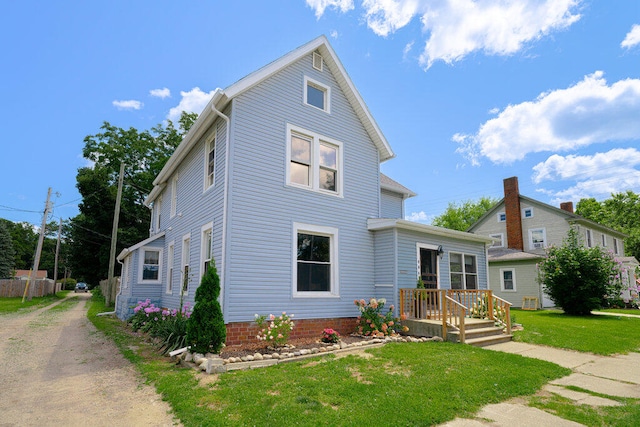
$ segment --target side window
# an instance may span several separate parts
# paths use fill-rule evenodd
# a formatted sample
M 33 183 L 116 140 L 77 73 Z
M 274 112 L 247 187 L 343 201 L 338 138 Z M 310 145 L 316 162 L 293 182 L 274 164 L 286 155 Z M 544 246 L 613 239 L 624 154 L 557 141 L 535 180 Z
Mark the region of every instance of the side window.
M 142 283 L 157 283 L 161 281 L 160 272 L 160 262 L 162 254 L 162 250 L 157 248 L 143 248 L 141 251 L 141 257 L 142 257 L 140 265 L 139 281 Z
M 304 81 L 304 103 L 324 111 L 330 114 L 330 89 L 329 87 L 309 78 L 305 76 Z
M 533 209 L 532 207 L 528 207 L 528 208 L 523 209 L 523 212 L 522 217 L 525 218 L 532 218 L 533 216 Z
M 178 194 L 177 196 L 178 186 L 178 179 L 179 178 L 175 177 L 171 180 L 171 196 L 170 217 L 172 218 L 176 215 L 177 209 L 177 202 Z
M 477 277 L 477 260 L 475 255 L 472 255 L 460 253 L 450 253 L 449 257 L 450 263 L 450 267 L 451 289 L 477 289 L 478 280 Z
M 174 265 L 175 245 L 173 241 L 168 244 L 168 254 L 167 261 L 168 265 L 167 272 L 167 276 L 166 293 L 171 294 L 173 290 L 173 280 Z
M 511 291 L 515 292 L 516 290 L 515 273 L 515 269 L 501 269 L 501 291 Z
M 506 213 L 504 212 L 502 212 L 497 214 L 497 218 L 498 222 L 506 222 Z
M 216 139 L 214 135 L 205 145 L 205 190 L 213 186 L 215 182 L 215 161 L 216 143 Z
M 293 293 L 295 297 L 338 296 L 337 270 L 338 272 L 337 247 L 338 230 L 333 228 L 298 224 L 294 224 L 294 286 Z
M 546 246 L 546 230 L 543 228 L 539 228 L 537 229 L 529 229 L 529 240 L 530 250 L 535 250 L 544 249 Z
M 200 273 L 202 277 L 204 276 L 210 265 L 213 258 L 212 254 L 213 234 L 213 223 L 209 223 L 202 227 L 201 231 L 202 235 L 201 242 L 201 265 L 202 269 Z
M 182 247 L 181 280 L 181 290 L 182 294 L 187 295 L 189 290 L 189 284 L 190 262 L 190 234 L 183 236 Z
M 586 231 L 586 241 L 587 247 L 591 248 L 593 245 L 592 235 L 592 231 L 588 229 Z
M 504 247 L 504 234 L 502 233 L 499 233 L 495 234 L 490 234 L 489 238 L 490 237 L 496 239 L 492 245 L 491 247 Z

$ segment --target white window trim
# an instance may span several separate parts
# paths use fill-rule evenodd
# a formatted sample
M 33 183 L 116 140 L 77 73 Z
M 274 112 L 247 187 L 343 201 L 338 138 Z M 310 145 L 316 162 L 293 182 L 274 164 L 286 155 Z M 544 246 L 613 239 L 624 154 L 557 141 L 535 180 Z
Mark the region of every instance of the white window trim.
M 620 248 L 619 245 L 619 240 L 616 238 L 613 239 L 614 246 L 613 251 L 615 255 L 618 255 L 619 253 Z
M 497 214 L 497 221 L 500 222 L 506 222 L 506 213 L 504 212 L 500 212 L 498 213 Z M 505 220 L 501 219 L 502 214 L 503 215 L 505 216 Z
M 189 295 L 189 290 L 190 288 L 189 283 L 190 279 L 189 274 L 192 273 L 190 260 L 191 256 L 191 234 L 189 233 L 184 235 L 182 239 L 181 264 L 180 273 L 180 281 L 179 279 L 180 293 L 184 296 Z M 184 291 L 185 266 L 189 266 L 189 273 L 187 276 L 187 289 L 188 290 Z M 185 257 L 185 248 L 187 248 L 189 253 L 189 257 Z M 188 240 L 188 244 L 186 243 Z
M 479 272 L 478 255 L 469 253 L 450 251 L 449 254 L 449 286 L 452 290 L 451 275 L 454 274 L 458 274 L 462 275 L 463 279 L 464 290 L 468 290 L 466 279 L 467 274 L 476 276 L 476 290 L 480 290 L 480 284 L 479 279 L 480 277 Z M 451 254 L 457 254 L 461 255 L 462 268 L 462 272 L 451 272 Z M 472 256 L 475 258 L 476 272 L 474 273 L 467 273 L 466 271 L 465 256 Z
M 528 230 L 528 234 L 529 246 L 530 250 L 538 250 L 543 249 L 547 247 L 546 228 L 542 227 L 540 228 L 533 228 Z M 542 248 L 534 248 L 533 237 L 533 232 L 540 230 L 541 230 L 543 234 L 543 244 Z
M 331 88 L 328 86 L 306 76 L 304 76 L 303 93 L 303 100 L 304 104 L 318 110 L 326 112 L 328 114 L 332 113 L 330 107 L 331 105 Z M 307 85 L 317 86 L 315 87 L 325 92 L 324 102 L 324 109 L 318 108 L 318 107 L 307 102 Z
M 168 245 L 167 272 L 167 281 L 165 291 L 165 293 L 171 295 L 173 292 L 173 277 L 175 261 L 175 241 L 171 241 Z
M 296 126 L 291 124 L 287 124 L 286 134 L 287 142 L 287 153 L 285 176 L 286 174 L 286 185 L 307 190 L 315 191 L 319 193 L 343 198 L 344 167 L 343 166 L 343 143 Z M 308 186 L 292 182 L 290 174 L 291 172 L 291 138 L 293 132 L 312 139 L 310 173 L 310 185 Z M 337 176 L 336 191 L 323 190 L 319 187 L 320 155 L 320 149 L 321 141 L 337 147 Z
M 492 248 L 504 247 L 504 233 L 493 233 L 495 234 L 491 234 L 488 236 L 495 239 L 498 238 L 500 239 L 500 243 L 498 244 L 492 244 Z
M 217 169 L 216 165 L 217 161 L 217 129 L 206 141 L 204 147 L 204 185 L 203 192 L 205 192 L 209 189 L 214 187 L 216 182 L 216 175 Z M 211 150 L 212 144 L 213 146 L 214 156 L 212 177 L 212 181 L 213 182 L 209 183 L 209 175 L 208 171 L 209 161 L 209 153 Z
M 209 248 L 209 252 L 210 258 L 206 258 L 207 252 L 205 245 L 205 233 L 209 231 L 211 232 L 211 246 L 213 246 L 213 222 L 209 222 L 201 227 L 201 231 L 200 234 L 201 238 L 200 263 L 199 265 L 202 270 L 200 273 L 200 277 L 204 276 L 206 272 L 204 269 L 204 265 L 205 261 L 209 260 L 213 260 L 212 248 L 213 247 Z
M 534 212 L 533 207 L 527 207 L 522 209 L 522 218 L 525 219 L 529 219 L 534 217 Z M 526 212 L 530 210 L 531 214 L 528 218 L 526 215 Z
M 592 230 L 588 229 L 586 229 L 585 232 L 585 243 L 588 248 L 592 248 L 594 246 L 593 243 L 593 234 Z
M 153 206 L 154 210 L 154 224 L 153 229 L 154 227 L 154 232 L 158 233 L 160 231 L 161 221 L 162 198 L 161 194 L 154 202 Z
M 608 246 L 607 242 L 607 238 L 606 234 L 603 233 L 601 239 L 602 247 L 606 247 Z
M 416 255 L 417 259 L 416 263 L 417 267 L 416 276 L 416 281 L 420 279 L 421 273 L 421 268 L 420 249 L 424 249 L 437 251 L 439 249 L 439 245 L 427 244 L 418 242 L 416 245 Z M 436 274 L 437 278 L 437 284 L 439 290 L 441 283 L 440 276 L 441 271 L 440 264 L 440 256 L 437 256 L 437 264 L 436 268 L 437 272 Z
M 339 291 L 339 261 L 338 256 L 339 252 L 338 247 L 338 228 L 322 226 L 298 223 L 293 223 L 292 254 L 292 298 L 337 298 L 340 296 Z M 306 233 L 330 237 L 331 283 L 329 292 L 297 291 L 297 261 L 298 233 Z
M 500 277 L 501 291 L 504 292 L 517 292 L 516 283 L 516 273 L 514 268 L 501 268 L 500 271 Z M 506 289 L 504 285 L 504 272 L 507 271 L 511 271 L 512 275 L 513 289 Z
M 143 284 L 158 284 L 162 282 L 162 265 L 163 249 L 159 247 L 148 246 L 140 248 L 139 254 L 138 279 L 138 283 Z M 145 255 L 146 251 L 151 251 L 158 252 L 158 280 L 143 280 L 143 271 Z
M 178 178 L 177 176 L 172 178 L 171 183 L 171 199 L 170 214 L 170 218 L 172 218 L 176 216 L 177 208 L 177 188 Z

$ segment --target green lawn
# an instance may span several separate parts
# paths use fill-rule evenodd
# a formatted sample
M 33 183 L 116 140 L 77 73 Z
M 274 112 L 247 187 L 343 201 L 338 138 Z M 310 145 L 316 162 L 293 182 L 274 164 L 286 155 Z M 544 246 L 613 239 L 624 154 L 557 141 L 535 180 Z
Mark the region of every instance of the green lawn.
M 626 314 L 638 316 L 640 317 L 640 309 L 615 309 L 611 308 L 613 309 L 606 309 L 598 310 L 596 311 L 602 312 L 613 313 L 622 314 Z
M 369 350 L 370 358 L 351 356 L 340 358 L 328 356 L 248 371 L 236 371 L 220 375 L 216 383 L 204 383 L 193 370 L 178 367 L 160 357 L 150 346 L 128 332 L 121 322 L 111 318 L 94 316 L 99 311 L 110 311 L 94 301 L 89 311 L 89 317 L 98 328 L 114 339 L 125 356 L 131 360 L 172 406 L 175 413 L 185 426 L 262 425 L 431 425 L 445 422 L 459 416 L 470 416 L 486 404 L 503 401 L 512 397 L 533 394 L 549 381 L 568 374 L 570 370 L 543 361 L 451 343 L 396 343 Z
M 524 330 L 514 332 L 514 340 L 524 342 L 605 355 L 609 355 L 634 351 L 640 351 L 640 318 L 634 318 L 619 316 L 604 316 L 600 315 L 580 316 L 568 316 L 557 310 L 550 310 L 528 311 L 512 309 L 511 313 L 515 316 L 516 322 L 523 325 Z
M 52 295 L 32 298 L 31 301 L 26 300 L 22 303 L 22 297 L 0 298 L 0 314 L 11 313 L 21 311 L 32 311 L 59 301 L 64 298 L 70 291 L 62 291 Z

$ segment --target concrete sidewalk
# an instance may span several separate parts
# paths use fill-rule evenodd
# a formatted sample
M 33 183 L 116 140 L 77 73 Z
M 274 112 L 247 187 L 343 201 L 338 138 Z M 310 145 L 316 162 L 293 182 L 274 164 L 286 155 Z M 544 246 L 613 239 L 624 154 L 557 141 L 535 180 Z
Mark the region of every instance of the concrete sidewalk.
M 548 361 L 570 369 L 574 372 L 568 376 L 551 381 L 543 390 L 560 395 L 574 401 L 578 404 L 588 404 L 594 406 L 615 406 L 620 404 L 610 399 L 596 397 L 589 394 L 568 390 L 566 386 L 573 386 L 605 395 L 632 398 L 640 398 L 640 353 L 633 353 L 608 357 L 512 341 L 485 347 L 485 349 L 505 352 Z M 560 418 L 544 411 L 519 403 L 502 402 L 498 404 L 488 405 L 476 414 L 476 419 L 456 419 L 443 425 L 447 427 L 500 426 L 579 426 L 580 424 Z

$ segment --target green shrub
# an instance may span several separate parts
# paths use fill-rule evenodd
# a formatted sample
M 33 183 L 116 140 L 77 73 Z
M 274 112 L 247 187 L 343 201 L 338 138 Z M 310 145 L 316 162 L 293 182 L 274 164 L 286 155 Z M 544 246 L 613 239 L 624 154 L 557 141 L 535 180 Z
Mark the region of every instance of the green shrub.
M 187 323 L 187 344 L 191 347 L 191 351 L 204 354 L 209 352 L 218 353 L 221 349 L 226 339 L 226 329 L 220 305 L 218 299 L 220 292 L 220 281 L 215 267 L 212 262 L 202 279 L 200 285 L 196 291 L 193 312 Z
M 361 314 L 357 318 L 357 329 L 358 333 L 368 336 L 381 337 L 389 335 L 393 333 L 402 331 L 407 333 L 408 327 L 400 325 L 401 320 L 406 320 L 403 314 L 400 319 L 393 316 L 394 305 L 391 305 L 385 315 L 382 311 L 387 300 L 383 298 L 378 299 L 372 298 L 368 302 L 363 299 L 359 300 L 354 300 L 354 303 L 358 308 Z
M 62 283 L 62 290 L 74 290 L 76 283 L 77 285 L 77 280 L 72 278 L 68 278 L 64 279 L 57 280 L 59 281 L 57 282 Z
M 616 300 L 620 298 L 620 293 L 622 288 L 620 264 L 616 261 L 612 253 L 607 251 L 600 247 L 586 248 L 581 243 L 576 229 L 572 227 L 562 245 L 558 247 L 552 246 L 547 251 L 547 257 L 539 264 L 538 279 L 551 299 L 568 314 L 575 315 L 587 315 L 593 310 L 607 306 L 609 300 Z

